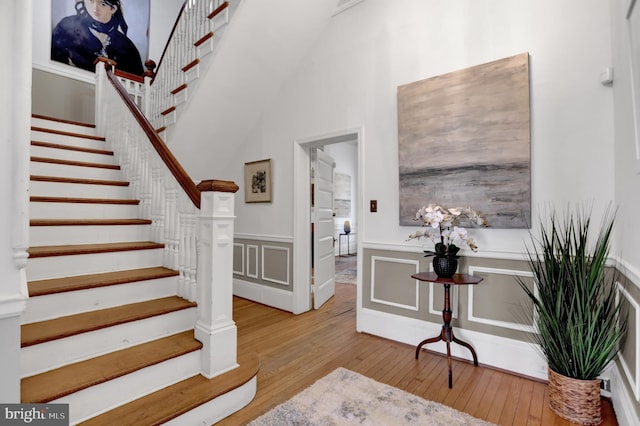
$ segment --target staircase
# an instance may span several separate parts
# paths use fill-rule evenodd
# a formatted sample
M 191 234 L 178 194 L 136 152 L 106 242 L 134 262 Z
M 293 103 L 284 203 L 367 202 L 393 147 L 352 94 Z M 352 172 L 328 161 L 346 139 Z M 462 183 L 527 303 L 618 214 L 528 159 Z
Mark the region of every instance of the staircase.
M 197 304 L 177 296 L 178 272 L 163 266 L 163 244 L 151 241 L 151 220 L 141 219 L 139 200 L 131 199 L 130 189 L 103 138 L 97 135 L 94 126 L 33 115 L 32 124 L 30 203 L 30 245 L 27 272 L 29 296 L 21 327 L 21 399 L 23 403 L 69 403 L 71 424 L 112 424 L 125 425 L 213 423 L 247 405 L 254 393 L 258 362 L 255 355 L 238 356 L 239 367 L 211 379 L 201 376 L 201 343 L 194 338 Z

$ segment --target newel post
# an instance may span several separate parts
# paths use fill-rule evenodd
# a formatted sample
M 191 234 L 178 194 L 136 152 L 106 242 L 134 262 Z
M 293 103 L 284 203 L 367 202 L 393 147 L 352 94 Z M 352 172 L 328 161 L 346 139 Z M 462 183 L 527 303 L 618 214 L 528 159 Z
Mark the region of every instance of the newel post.
M 203 344 L 202 355 L 202 373 L 205 377 L 211 378 L 237 367 L 237 329 L 232 317 L 233 287 L 233 265 L 234 209 L 235 193 L 239 188 L 234 182 L 215 180 L 202 181 L 198 186 L 201 192 L 201 200 L 199 224 L 199 244 L 197 272 L 198 290 L 198 317 L 195 328 L 195 337 Z
M 115 62 L 105 57 L 98 57 L 95 62 L 96 67 L 95 70 L 96 85 L 95 92 L 95 119 L 96 129 L 98 134 L 104 134 L 106 123 L 106 116 L 108 107 L 105 103 L 105 87 L 107 83 L 106 70 L 115 66 Z

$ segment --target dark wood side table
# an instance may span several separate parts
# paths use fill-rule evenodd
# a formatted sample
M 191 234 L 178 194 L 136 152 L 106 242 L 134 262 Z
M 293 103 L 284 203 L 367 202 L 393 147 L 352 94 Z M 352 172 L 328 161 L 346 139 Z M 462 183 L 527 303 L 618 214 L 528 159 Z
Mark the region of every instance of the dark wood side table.
M 432 272 L 421 272 L 410 276 L 413 278 L 423 282 L 430 282 L 444 285 L 444 307 L 442 314 L 444 322 L 441 333 L 437 336 L 423 340 L 416 348 L 415 358 L 418 359 L 421 347 L 426 344 L 441 341 L 446 341 L 448 369 L 448 386 L 452 389 L 452 367 L 450 347 L 451 342 L 457 343 L 469 349 L 473 357 L 474 362 L 474 366 L 478 366 L 477 356 L 474 349 L 470 344 L 455 337 L 453 330 L 450 324 L 452 315 L 450 300 L 450 291 L 451 285 L 474 285 L 481 282 L 483 278 L 465 274 L 456 274 L 451 278 L 441 278 Z

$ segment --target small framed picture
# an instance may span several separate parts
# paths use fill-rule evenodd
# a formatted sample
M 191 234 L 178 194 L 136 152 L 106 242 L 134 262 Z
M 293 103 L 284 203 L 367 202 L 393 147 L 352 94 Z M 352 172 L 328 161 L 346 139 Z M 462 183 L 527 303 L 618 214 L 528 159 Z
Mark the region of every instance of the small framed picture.
M 272 193 L 271 174 L 271 159 L 263 160 L 245 163 L 244 177 L 245 185 L 245 203 L 252 203 L 271 202 Z

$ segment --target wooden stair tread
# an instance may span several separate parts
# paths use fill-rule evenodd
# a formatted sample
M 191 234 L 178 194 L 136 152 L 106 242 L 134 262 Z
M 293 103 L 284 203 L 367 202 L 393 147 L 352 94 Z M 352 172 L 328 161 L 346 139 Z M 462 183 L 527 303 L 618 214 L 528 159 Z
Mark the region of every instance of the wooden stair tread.
M 213 37 L 214 33 L 212 32 L 210 32 L 206 34 L 194 43 L 194 46 L 198 47 L 203 44 L 208 40 Z
M 107 155 L 113 156 L 114 155 L 113 151 L 97 149 L 79 147 L 48 142 L 36 141 L 31 140 L 31 146 L 37 146 L 41 147 L 58 149 L 65 150 L 96 154 Z
M 120 166 L 115 164 L 98 163 L 67 160 L 42 157 L 33 156 L 29 159 L 34 162 L 38 162 L 56 164 L 75 166 L 85 167 L 100 168 L 116 170 L 120 170 Z
M 257 374 L 260 368 L 258 356 L 254 353 L 240 355 L 238 359 L 239 367 L 212 379 L 208 379 L 201 375 L 197 375 L 127 404 L 90 419 L 80 424 L 84 426 L 92 426 L 117 424 L 121 426 L 154 425 L 159 425 L 177 417 L 200 405 L 208 402 L 245 384 Z
M 62 183 L 85 184 L 116 186 L 129 186 L 129 182 L 125 181 L 103 180 L 95 179 L 75 178 L 52 176 L 31 175 L 29 180 L 34 181 Z
M 182 71 L 185 72 L 194 67 L 200 63 L 200 59 L 198 58 L 196 58 L 188 64 L 182 68 Z
M 46 403 L 92 386 L 109 381 L 152 365 L 201 349 L 203 344 L 196 340 L 192 329 L 184 332 L 86 360 L 65 366 L 44 373 L 21 379 L 21 403 Z
M 174 106 L 172 106 L 161 112 L 161 115 L 165 116 L 172 112 L 176 110 L 176 107 Z
M 184 83 L 182 84 L 170 92 L 174 95 L 178 93 L 183 90 L 185 90 L 188 86 L 188 84 Z
M 113 252 L 135 250 L 142 250 L 164 248 L 164 244 L 145 241 L 140 242 L 123 242 L 113 243 L 91 244 L 63 245 L 30 247 L 28 250 L 29 258 L 88 254 Z
M 138 205 L 140 202 L 140 200 L 130 199 L 121 199 L 99 198 L 91 198 L 69 197 L 61 197 L 39 196 L 31 196 L 30 199 L 31 202 L 46 202 L 69 203 L 97 204 L 117 204 Z
M 32 113 L 32 117 L 35 118 L 52 121 L 79 126 L 91 128 L 96 128 L 95 124 L 80 122 L 63 119 L 39 114 Z
M 32 219 L 30 222 L 30 226 L 102 226 L 125 225 L 147 225 L 152 224 L 152 221 L 147 219 Z
M 34 281 L 28 282 L 29 296 L 34 297 L 71 291 L 82 290 L 149 280 L 170 277 L 179 275 L 178 271 L 162 267 L 151 267 L 138 269 L 126 270 L 96 274 L 84 275 Z
M 225 1 L 208 15 L 207 18 L 211 20 L 228 7 L 229 5 L 228 1 Z
M 101 141 L 106 141 L 105 137 L 95 136 L 72 132 L 57 130 L 39 127 L 31 126 L 31 131 L 36 131 L 67 136 L 75 137 L 94 140 Z
M 148 318 L 172 312 L 195 307 L 196 304 L 176 296 L 162 298 L 94 311 L 71 315 L 50 320 L 21 325 L 21 346 L 26 347 L 108 327 Z

